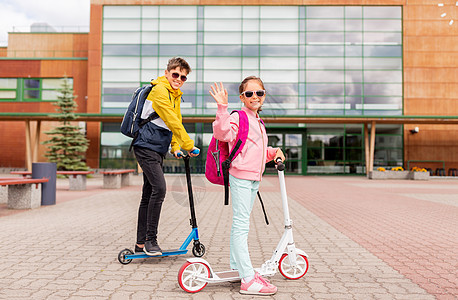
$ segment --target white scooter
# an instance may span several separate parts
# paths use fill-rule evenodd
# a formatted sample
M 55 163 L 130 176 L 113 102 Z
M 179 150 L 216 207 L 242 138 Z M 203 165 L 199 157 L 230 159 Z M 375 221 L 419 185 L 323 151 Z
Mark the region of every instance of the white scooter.
M 293 238 L 292 229 L 293 222 L 290 218 L 286 190 L 284 175 L 285 165 L 278 159 L 276 165 L 279 177 L 282 202 L 284 214 L 285 230 L 281 239 L 273 253 L 272 257 L 263 264 L 260 268 L 255 270 L 262 276 L 272 276 L 276 274 L 277 268 L 284 277 L 288 279 L 295 280 L 304 276 L 308 270 L 309 265 L 306 252 L 296 248 Z M 195 293 L 201 291 L 208 283 L 231 282 L 240 281 L 238 271 L 233 271 L 214 272 L 209 263 L 205 260 L 201 258 L 189 258 L 181 267 L 178 274 L 178 279 L 180 287 L 185 291 L 191 293 Z

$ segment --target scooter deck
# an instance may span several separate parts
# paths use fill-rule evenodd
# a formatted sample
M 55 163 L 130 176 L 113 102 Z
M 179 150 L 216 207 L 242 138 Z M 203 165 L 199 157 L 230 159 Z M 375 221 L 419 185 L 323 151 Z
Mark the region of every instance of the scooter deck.
M 221 279 L 226 279 L 224 280 L 231 279 L 240 279 L 238 271 L 224 271 L 222 272 L 215 272 L 216 275 Z
M 133 254 L 129 254 L 125 255 L 125 259 L 131 259 L 146 258 L 163 257 L 175 255 L 180 255 L 185 254 L 189 251 L 186 249 L 174 249 L 172 250 L 164 250 L 162 251 L 162 255 L 151 256 L 146 254 L 146 253 L 141 252 L 137 252 Z

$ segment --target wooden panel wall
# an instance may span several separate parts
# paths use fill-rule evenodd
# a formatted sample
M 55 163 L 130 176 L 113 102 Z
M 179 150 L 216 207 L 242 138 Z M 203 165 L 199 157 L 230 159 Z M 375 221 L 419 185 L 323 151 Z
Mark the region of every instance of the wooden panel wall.
M 404 101 L 405 115 L 435 115 L 458 116 L 458 9 L 453 1 L 419 1 L 407 1 L 404 12 Z M 444 161 L 446 169 L 454 167 L 458 169 L 458 126 L 432 125 L 412 125 L 405 126 L 404 135 L 405 162 L 412 160 L 437 160 Z M 434 169 L 443 165 L 439 163 L 424 163 L 423 165 Z M 420 132 L 416 134 L 409 133 L 411 128 L 419 127 Z M 449 25 L 450 16 L 455 18 L 454 24 Z M 442 8 L 437 6 L 437 2 L 442 2 L 446 5 Z M 441 18 L 442 12 L 446 12 L 448 16 Z M 421 162 L 414 165 L 422 165 Z
M 87 57 L 87 45 L 88 33 L 17 33 L 13 32 L 9 33 L 8 52 L 8 57 Z

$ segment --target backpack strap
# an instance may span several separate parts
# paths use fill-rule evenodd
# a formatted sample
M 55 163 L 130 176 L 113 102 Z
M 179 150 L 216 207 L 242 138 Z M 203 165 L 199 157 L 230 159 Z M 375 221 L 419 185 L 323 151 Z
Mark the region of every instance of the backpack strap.
M 222 164 L 223 177 L 225 193 L 225 200 L 224 204 L 228 206 L 229 200 L 229 172 L 230 164 L 241 151 L 245 145 L 248 135 L 249 123 L 248 118 L 245 112 L 241 110 L 235 110 L 230 113 L 238 112 L 239 116 L 239 126 L 236 141 L 228 157 Z
M 263 212 L 265 219 L 267 225 L 269 225 L 269 223 L 266 212 L 264 206 L 262 199 L 260 195 L 259 191 L 257 191 L 257 195 L 260 201 Z
M 151 121 L 156 119 L 160 117 L 159 116 L 156 111 L 152 113 L 145 119 L 141 119 L 141 121 L 139 123 L 139 128 L 141 128 L 146 124 Z M 137 138 L 139 134 L 139 131 L 135 132 L 135 133 L 129 148 L 129 152 L 130 152 L 133 146 L 133 145 Z M 172 101 L 171 98 L 170 91 L 168 91 L 169 95 L 169 100 Z M 151 90 L 155 85 L 150 84 L 152 85 Z

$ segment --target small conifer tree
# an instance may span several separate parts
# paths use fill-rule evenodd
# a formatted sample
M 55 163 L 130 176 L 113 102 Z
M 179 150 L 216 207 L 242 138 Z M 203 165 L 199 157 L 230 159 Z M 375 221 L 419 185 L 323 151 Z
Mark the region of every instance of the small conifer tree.
M 79 171 L 88 170 L 85 160 L 85 153 L 88 148 L 89 142 L 84 133 L 79 126 L 72 125 L 71 122 L 76 120 L 77 117 L 74 112 L 78 106 L 74 100 L 77 96 L 73 95 L 74 91 L 66 77 L 60 90 L 60 94 L 57 101 L 53 104 L 57 106 L 56 111 L 59 113 L 54 116 L 60 121 L 60 125 L 45 133 L 52 138 L 42 143 L 48 145 L 48 150 L 45 155 L 50 162 L 55 162 L 57 166 L 57 170 L 62 170 Z

